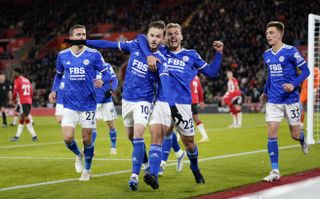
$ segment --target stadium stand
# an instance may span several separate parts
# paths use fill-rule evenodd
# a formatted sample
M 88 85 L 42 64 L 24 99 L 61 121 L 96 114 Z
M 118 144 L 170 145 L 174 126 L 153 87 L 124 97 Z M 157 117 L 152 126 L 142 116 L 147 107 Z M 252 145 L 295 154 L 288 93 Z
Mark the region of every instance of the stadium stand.
M 220 77 L 214 80 L 209 80 L 202 76 L 201 77 L 206 103 L 218 103 L 226 88 L 225 70 L 231 69 L 239 80 L 241 89 L 246 97 L 246 103 L 257 103 L 264 83 L 264 69 L 262 61 L 262 54 L 268 47 L 264 38 L 265 24 L 271 20 L 282 20 L 286 26 L 285 42 L 296 46 L 306 45 L 307 33 L 307 14 L 320 11 L 320 5 L 317 0 L 310 0 L 307 7 L 298 0 L 279 0 L 269 1 L 265 0 L 257 1 L 252 0 L 242 1 L 231 0 L 226 3 L 222 0 L 185 0 L 145 1 L 111 0 L 107 1 L 101 0 L 80 1 L 74 0 L 51 0 L 45 2 L 29 0 L 25 1 L 13 0 L 4 0 L 0 9 L 0 59 L 7 60 L 20 60 L 20 65 L 27 73 L 28 78 L 33 82 L 36 92 L 34 106 L 47 106 L 47 97 L 51 87 L 55 71 L 55 61 L 57 52 L 66 46 L 60 42 L 53 46 L 47 45 L 59 36 L 67 36 L 68 28 L 75 23 L 87 25 L 89 38 L 96 39 L 105 38 L 106 33 L 118 33 L 132 31 L 137 32 L 144 32 L 149 22 L 160 18 L 166 22 L 175 22 L 183 24 L 184 47 L 196 49 L 203 58 L 209 63 L 212 59 L 214 54 L 211 45 L 212 40 L 222 40 L 225 44 L 223 63 Z M 127 56 L 118 52 L 102 50 L 105 60 L 114 66 L 116 72 L 119 76 L 121 72 L 120 67 L 126 62 Z M 10 52 L 9 44 L 13 39 L 32 38 L 32 41 L 27 40 L 20 46 L 21 52 L 20 54 Z M 98 24 L 112 24 L 106 32 L 97 32 Z M 121 103 L 121 86 L 114 97 L 117 104 Z M 10 71 L 10 67 L 2 67 L 0 62 L 0 70 Z M 259 111 L 260 107 L 253 107 L 252 111 Z M 120 36 L 115 39 L 126 39 Z

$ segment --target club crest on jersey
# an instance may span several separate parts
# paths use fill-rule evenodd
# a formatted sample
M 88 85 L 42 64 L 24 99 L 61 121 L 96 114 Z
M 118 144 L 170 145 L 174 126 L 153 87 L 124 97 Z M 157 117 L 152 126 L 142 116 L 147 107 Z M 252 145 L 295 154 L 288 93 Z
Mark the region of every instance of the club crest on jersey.
M 284 56 L 280 56 L 279 59 L 280 62 L 283 62 L 284 60 Z
M 83 62 L 84 65 L 88 65 L 90 63 L 88 59 L 84 59 Z
M 189 61 L 189 57 L 188 56 L 184 56 L 183 55 L 182 60 L 185 62 Z

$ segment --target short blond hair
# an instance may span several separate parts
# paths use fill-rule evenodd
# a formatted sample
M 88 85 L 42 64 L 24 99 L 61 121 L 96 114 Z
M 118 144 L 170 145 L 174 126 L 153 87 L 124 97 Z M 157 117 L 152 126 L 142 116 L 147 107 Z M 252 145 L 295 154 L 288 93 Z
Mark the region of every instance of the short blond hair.
M 279 21 L 272 21 L 268 23 L 266 27 L 267 30 L 269 27 L 274 27 L 282 33 L 284 33 L 285 27 L 283 23 Z
M 179 32 L 182 32 L 181 26 L 177 23 L 169 23 L 168 25 L 167 23 L 166 30 L 170 28 L 177 28 L 181 31 Z

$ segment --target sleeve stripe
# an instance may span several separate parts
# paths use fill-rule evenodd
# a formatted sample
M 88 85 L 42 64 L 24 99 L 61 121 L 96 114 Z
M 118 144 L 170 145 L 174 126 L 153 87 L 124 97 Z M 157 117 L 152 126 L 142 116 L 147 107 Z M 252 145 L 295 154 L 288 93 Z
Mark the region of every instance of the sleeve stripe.
M 306 61 L 303 62 L 296 67 L 299 67 L 306 63 Z
M 121 52 L 122 50 L 120 44 L 120 42 L 118 42 L 118 47 Z
M 200 70 L 207 66 L 209 64 L 205 63 L 204 65 L 197 69 Z
M 108 69 L 106 68 L 100 71 L 102 73 Z
M 169 76 L 169 74 L 167 73 L 161 73 L 160 76 L 165 75 Z

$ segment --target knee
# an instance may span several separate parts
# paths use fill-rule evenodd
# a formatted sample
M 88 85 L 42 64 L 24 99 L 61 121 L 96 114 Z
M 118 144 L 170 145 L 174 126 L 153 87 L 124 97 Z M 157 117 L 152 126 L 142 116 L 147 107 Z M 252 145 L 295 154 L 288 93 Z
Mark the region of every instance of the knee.
M 114 129 L 114 125 L 113 125 L 112 121 L 107 121 L 108 128 L 111 130 L 112 129 Z
M 195 151 L 195 144 L 193 143 L 191 144 L 190 144 L 187 146 L 186 147 L 187 151 L 192 153 L 193 152 Z
M 92 145 L 91 144 L 91 139 L 89 138 L 83 138 L 83 142 L 84 146 Z
M 71 137 L 64 137 L 64 142 L 69 145 L 73 142 L 73 138 Z
M 189 140 L 188 140 L 184 143 L 186 150 L 187 148 L 187 151 L 193 152 L 195 148 L 195 145 L 193 141 Z
M 292 133 L 291 138 L 295 140 L 299 140 L 300 136 L 299 134 L 293 134 Z

